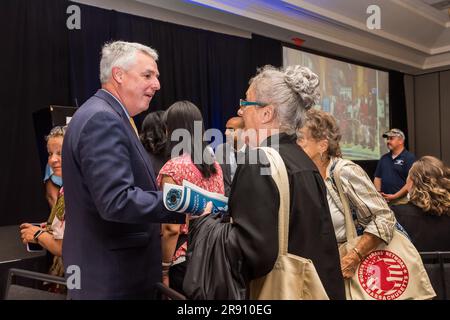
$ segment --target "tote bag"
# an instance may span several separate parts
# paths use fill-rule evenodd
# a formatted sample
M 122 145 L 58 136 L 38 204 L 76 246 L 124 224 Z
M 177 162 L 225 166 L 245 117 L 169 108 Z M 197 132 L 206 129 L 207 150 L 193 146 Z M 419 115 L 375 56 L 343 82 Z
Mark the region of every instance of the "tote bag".
M 360 262 L 353 277 L 345 280 L 346 296 L 348 300 L 402 300 L 415 299 L 419 300 L 430 299 L 436 296 L 422 262 L 420 255 L 407 236 L 396 228 L 393 238 L 389 244 L 382 243 Z M 333 174 L 334 178 L 344 210 L 344 214 L 347 238 L 347 242 L 341 245 L 339 249 L 341 258 L 359 242 L 360 238 L 356 234 L 356 230 L 351 216 L 350 207 L 348 200 L 344 193 L 340 178 L 340 173 L 343 166 L 348 165 L 355 165 L 351 161 L 345 160 L 340 160 L 336 166 Z
M 266 275 L 250 282 L 250 299 L 257 300 L 324 300 L 329 299 L 315 268 L 312 261 L 296 255 L 287 253 L 289 226 L 289 206 L 290 200 L 288 184 L 289 184 L 286 168 L 282 159 L 278 152 L 272 148 L 262 147 L 260 149 L 265 152 L 270 163 L 271 174 L 279 190 L 280 198 L 278 235 L 279 247 L 279 251 L 277 259 L 272 270 Z

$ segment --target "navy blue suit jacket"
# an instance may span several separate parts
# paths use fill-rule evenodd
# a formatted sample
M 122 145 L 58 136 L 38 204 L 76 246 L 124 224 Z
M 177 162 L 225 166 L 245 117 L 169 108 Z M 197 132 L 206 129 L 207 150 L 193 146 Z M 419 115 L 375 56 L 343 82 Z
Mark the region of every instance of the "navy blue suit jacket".
M 63 259 L 66 271 L 70 265 L 79 266 L 81 273 L 81 289 L 69 289 L 69 299 L 144 299 L 153 297 L 155 282 L 161 281 L 160 222 L 184 223 L 184 215 L 174 215 L 166 211 L 162 203 L 162 193 L 157 190 L 153 168 L 148 156 L 132 127 L 126 114 L 118 102 L 106 91 L 100 90 L 79 108 L 71 120 L 64 139 L 62 157 L 66 216 L 66 224 L 63 245 Z

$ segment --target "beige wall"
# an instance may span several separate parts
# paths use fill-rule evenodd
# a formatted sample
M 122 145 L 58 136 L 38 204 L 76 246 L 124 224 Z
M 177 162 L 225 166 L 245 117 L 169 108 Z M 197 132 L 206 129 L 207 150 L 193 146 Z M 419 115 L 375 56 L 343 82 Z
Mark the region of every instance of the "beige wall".
M 405 88 L 408 118 L 409 137 L 410 150 L 415 153 L 417 157 L 428 155 L 432 155 L 441 159 L 448 165 L 450 165 L 450 70 L 417 76 L 405 76 Z
M 450 166 L 450 71 L 440 72 L 440 116 L 441 120 L 440 124 L 441 138 L 441 155 L 443 160 Z

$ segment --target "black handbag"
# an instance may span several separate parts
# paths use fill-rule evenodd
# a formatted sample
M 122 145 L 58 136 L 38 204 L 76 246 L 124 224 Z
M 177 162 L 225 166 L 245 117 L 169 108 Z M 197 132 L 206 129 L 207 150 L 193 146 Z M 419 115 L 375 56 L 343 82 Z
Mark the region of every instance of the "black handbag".
M 231 229 L 231 223 L 223 223 L 220 217 L 208 216 L 190 221 L 189 231 L 188 250 L 186 255 L 187 263 L 187 268 L 183 284 L 183 290 L 189 299 L 198 300 L 242 300 L 246 298 L 246 290 L 245 281 L 241 273 L 242 260 L 237 252 L 229 253 L 224 244 L 229 240 L 228 236 Z M 233 257 L 230 261 L 229 257 Z

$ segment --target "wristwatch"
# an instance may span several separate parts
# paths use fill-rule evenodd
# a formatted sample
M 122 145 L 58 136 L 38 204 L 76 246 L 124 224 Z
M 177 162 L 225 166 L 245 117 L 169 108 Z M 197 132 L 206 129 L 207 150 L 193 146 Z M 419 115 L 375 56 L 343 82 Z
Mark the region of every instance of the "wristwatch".
M 39 230 L 35 232 L 33 236 L 33 240 L 36 242 L 38 242 L 38 239 L 41 234 L 45 232 L 45 230 L 41 229 L 39 229 Z

